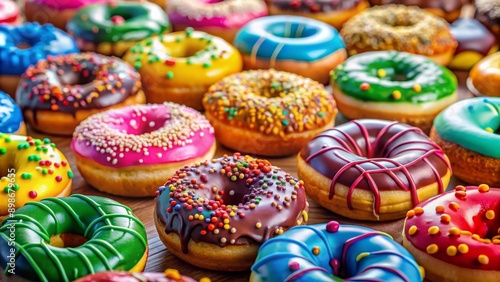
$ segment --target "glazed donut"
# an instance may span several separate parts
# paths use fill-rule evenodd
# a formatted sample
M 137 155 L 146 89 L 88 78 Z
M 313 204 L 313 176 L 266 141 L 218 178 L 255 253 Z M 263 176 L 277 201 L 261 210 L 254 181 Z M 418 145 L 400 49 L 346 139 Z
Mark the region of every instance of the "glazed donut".
M 444 192 L 450 180 L 451 170 L 449 162 L 442 149 L 426 136 L 420 129 L 396 122 L 377 120 L 356 120 L 341 125 L 322 133 L 309 142 L 298 155 L 298 175 L 303 180 L 308 196 L 322 206 L 336 213 L 349 218 L 367 220 L 390 220 L 404 217 L 407 211 L 422 201 Z
M 79 47 L 82 51 L 90 51 L 100 53 L 106 55 L 123 56 L 128 49 L 139 41 L 152 36 L 170 32 L 171 28 L 170 22 L 165 12 L 158 6 L 152 3 L 133 1 L 129 2 L 123 1 L 116 1 L 112 4 L 95 4 L 79 9 L 67 24 L 67 30 L 76 40 Z
M 476 13 L 475 17 L 493 33 L 496 37 L 498 42 L 500 40 L 500 13 L 499 15 L 500 7 L 500 0 L 475 0 Z
M 26 128 L 21 110 L 19 107 L 10 96 L 1 91 L 0 92 L 0 133 L 10 133 L 18 135 L 26 135 Z
M 500 135 L 498 134 L 500 127 L 500 119 L 498 114 L 500 110 L 500 98 L 492 98 L 486 99 L 477 97 L 460 101 L 452 105 L 440 113 L 436 118 L 430 136 L 437 144 L 441 146 L 446 154 L 449 158 L 455 176 L 471 184 L 484 183 L 494 186 L 500 185 L 500 148 L 498 145 L 500 141 Z
M 417 54 L 427 56 L 438 64 L 445 65 L 451 60 L 455 51 L 457 44 L 450 31 L 449 25 L 446 21 L 415 6 L 391 5 L 377 6 L 366 10 L 357 15 L 347 22 L 341 30 L 341 34 L 345 42 L 348 51 L 350 55 L 371 51 L 394 50 Z
M 214 154 L 216 146 L 212 125 L 199 113 L 190 108 L 171 103 L 154 105 L 139 105 L 107 111 L 90 117 L 82 122 L 75 130 L 71 144 L 71 148 L 75 154 L 76 162 L 82 176 L 91 185 L 101 191 L 116 195 L 129 196 L 154 196 L 158 187 L 164 183 L 165 179 L 184 166 L 211 158 Z
M 245 156 L 235 153 L 234 155 L 197 163 L 193 166 L 181 169 L 168 179 L 164 186 L 158 189 L 158 195 L 155 201 L 155 224 L 160 238 L 170 252 L 185 261 L 199 267 L 210 269 L 228 271 L 248 271 L 256 256 L 260 244 L 271 237 L 281 234 L 293 226 L 307 223 L 308 205 L 304 188 L 301 182 L 279 168 L 272 166 L 268 161 Z
M 425 269 L 426 276 L 432 281 L 447 281 L 451 282 L 466 281 L 472 281 L 491 282 L 500 280 L 500 266 L 498 244 L 500 243 L 499 226 L 496 215 L 499 211 L 500 189 L 482 184 L 478 186 L 457 186 L 455 190 L 433 198 L 421 204 L 408 212 L 403 231 L 403 244 L 415 258 Z
M 37 201 L 49 197 L 62 197 L 70 195 L 73 174 L 66 158 L 48 138 L 41 140 L 30 137 L 13 135 L 0 133 L 0 172 L 4 175 L 0 179 L 0 186 L 4 192 L 0 192 L 0 221 L 15 209 L 19 209 L 27 203 L 33 201 Z M 9 199 L 15 196 L 15 201 L 13 204 Z
M 22 20 L 22 15 L 21 17 L 19 6 L 12 0 L 5 0 L 1 2 L 0 3 L 0 24 L 5 24 L 16 25 L 21 24 Z
M 146 263 L 148 251 L 147 236 L 145 228 L 129 207 L 110 199 L 76 194 L 66 198 L 47 198 L 39 202 L 31 202 L 14 212 L 0 227 L 0 277 L 4 281 L 14 280 L 19 281 L 72 281 L 86 275 L 108 270 L 121 270 L 135 272 L 142 271 Z M 10 256 L 14 255 L 14 263 L 10 264 Z M 12 232 L 15 236 L 14 240 L 10 240 Z
M 458 19 L 461 14 L 462 7 L 470 3 L 469 0 L 416 0 L 370 0 L 371 4 L 374 5 L 398 4 L 407 5 L 414 5 L 419 7 L 439 17 L 443 18 L 449 22 L 453 22 L 454 20 Z
M 500 97 L 500 53 L 494 53 L 484 58 L 475 65 L 471 70 L 468 77 L 467 82 L 467 86 L 469 90 L 473 95 L 478 96 L 489 96 Z
M 140 73 L 147 97 L 148 103 L 160 103 L 167 101 L 183 104 L 198 110 L 203 110 L 202 99 L 209 86 L 227 76 L 241 71 L 242 67 L 241 57 L 235 48 L 220 38 L 189 29 L 183 32 L 176 32 L 161 36 L 149 38 L 132 47 L 125 56 L 124 59 L 135 67 Z
M 253 70 L 236 74 L 225 78 L 210 87 L 203 100 L 206 117 L 214 127 L 217 140 L 222 144 L 234 150 L 266 156 L 284 156 L 297 153 L 311 138 L 324 130 L 333 126 L 337 111 L 335 102 L 323 85 L 310 79 L 289 73 L 272 70 Z
M 220 37 L 228 42 L 232 42 L 236 34 L 240 28 L 253 19 L 266 16 L 267 12 L 266 4 L 261 0 L 221 0 L 223 1 L 201 0 L 188 1 L 182 0 L 169 0 L 167 6 L 167 13 L 173 25 L 175 31 L 182 31 L 189 27 Z
M 337 29 L 340 30 L 345 22 L 363 10 L 370 7 L 368 0 L 350 0 L 346 1 L 318 0 L 307 1 L 295 0 L 268 0 L 269 14 L 274 15 L 290 15 L 308 17 L 324 22 L 331 25 Z
M 335 29 L 327 24 L 313 19 L 294 16 L 271 16 L 253 20 L 244 26 L 238 33 L 234 41 L 235 46 L 243 56 L 244 69 L 267 69 L 271 68 L 294 73 L 311 78 L 319 82 L 327 84 L 329 71 L 345 60 L 347 56 L 344 43 Z
M 117 282 L 149 282 L 147 281 L 156 282 L 197 282 L 197 281 L 189 277 L 180 274 L 178 270 L 174 269 L 168 269 L 163 273 L 133 273 L 122 271 L 107 271 L 101 272 L 94 274 L 88 275 L 77 280 L 74 282 L 110 282 L 108 281 Z M 210 282 L 211 280 L 205 277 L 198 282 Z
M 16 100 L 22 109 L 26 119 L 33 129 L 57 135 L 71 135 L 78 124 L 84 119 L 93 114 L 112 108 L 145 103 L 145 95 L 141 88 L 140 76 L 132 67 L 117 58 L 104 56 L 93 53 L 81 53 L 63 56 L 51 57 L 40 61 L 35 65 L 29 67 L 23 75 L 16 94 Z
M 394 120 L 416 126 L 428 133 L 432 125 L 433 120 L 440 111 L 457 100 L 457 79 L 452 72 L 424 57 L 396 51 L 380 51 L 376 52 L 368 52 L 351 57 L 331 73 L 332 79 L 332 92 L 341 113 L 350 119 L 370 118 Z
M 463 18 L 452 23 L 451 28 L 451 32 L 455 39 L 457 40 L 458 46 L 455 52 L 454 57 L 448 65 L 448 68 L 460 70 L 469 70 L 482 59 L 487 56 L 494 53 L 498 50 L 498 45 L 495 36 L 479 22 L 474 19 Z
M 24 11 L 27 21 L 32 22 L 37 22 L 43 24 L 49 23 L 62 30 L 66 30 L 66 24 L 74 15 L 78 9 L 92 4 L 104 2 L 108 2 L 110 0 L 70 0 L 72 1 L 64 0 L 26 0 L 25 2 Z
M 22 73 L 31 65 L 35 64 L 38 60 L 43 59 L 50 55 L 58 55 L 74 53 L 78 53 L 79 51 L 73 39 L 61 30 L 55 28 L 51 25 L 40 25 L 36 23 L 26 23 L 20 26 L 0 25 L 0 89 L 13 97 L 14 97 Z M 27 49 L 22 49 L 27 46 L 31 47 Z
M 331 221 L 325 224 L 320 224 L 294 227 L 282 235 L 266 241 L 259 250 L 257 258 L 253 265 L 250 281 L 254 282 L 263 281 L 342 281 L 347 277 L 346 281 L 422 281 L 424 277 L 420 267 L 411 255 L 402 246 L 395 242 L 389 234 L 371 229 L 352 225 L 341 225 L 335 221 Z

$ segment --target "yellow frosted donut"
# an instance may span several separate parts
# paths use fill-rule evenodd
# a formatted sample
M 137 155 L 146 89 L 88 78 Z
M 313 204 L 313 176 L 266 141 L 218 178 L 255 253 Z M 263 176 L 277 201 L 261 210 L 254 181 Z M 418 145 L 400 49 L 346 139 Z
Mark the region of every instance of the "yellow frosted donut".
M 43 140 L 30 137 L 6 134 L 0 133 L 0 175 L 4 175 L 0 180 L 0 186 L 3 191 L 0 191 L 0 221 L 6 216 L 10 214 L 30 201 L 38 201 L 47 197 L 61 197 L 70 195 L 73 174 L 66 158 L 47 137 Z
M 161 35 L 149 38 L 140 42 L 131 48 L 123 59 L 133 65 L 140 73 L 148 103 L 160 103 L 167 101 L 183 104 L 202 111 L 202 99 L 209 86 L 227 76 L 242 71 L 242 58 L 238 51 L 232 46 L 221 38 L 188 28 L 184 31 Z

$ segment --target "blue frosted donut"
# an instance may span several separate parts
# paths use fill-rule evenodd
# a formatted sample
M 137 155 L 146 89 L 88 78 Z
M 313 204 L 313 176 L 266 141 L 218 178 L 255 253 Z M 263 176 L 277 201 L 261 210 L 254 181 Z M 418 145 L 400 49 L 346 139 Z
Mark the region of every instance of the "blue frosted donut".
M 267 241 L 260 247 L 257 258 L 252 268 L 252 273 L 250 281 L 292 281 L 296 282 L 321 281 L 342 281 L 348 277 L 348 281 L 380 282 L 385 281 L 401 281 L 414 282 L 423 280 L 421 269 L 409 252 L 391 238 L 388 234 L 363 227 L 348 225 L 341 225 L 335 221 L 328 222 L 330 223 L 304 226 L 297 226 L 282 234 Z
M 10 96 L 0 90 L 0 133 L 4 133 L 25 134 L 25 128 L 22 113 L 19 107 Z
M 31 65 L 35 64 L 38 60 L 43 59 L 50 55 L 59 55 L 79 52 L 74 39 L 67 34 L 49 24 L 43 25 L 36 23 L 26 23 L 20 26 L 0 25 L 0 75 L 6 75 L 19 76 Z M 25 49 L 18 47 L 24 44 L 30 45 Z
M 321 79 L 326 76 L 326 81 L 328 81 L 328 72 L 345 59 L 346 56 L 344 43 L 336 29 L 329 25 L 320 21 L 308 18 L 296 16 L 269 16 L 255 19 L 246 24 L 237 34 L 234 41 L 234 45 L 242 54 L 245 59 L 245 68 L 249 69 L 266 68 L 274 68 L 285 71 L 293 72 L 321 81 L 315 77 L 311 77 L 311 67 L 315 67 L 315 63 L 319 62 L 335 54 L 338 58 L 328 60 L 323 67 L 325 72 L 320 75 Z M 284 61 L 293 62 L 300 62 L 304 65 L 298 67 L 300 69 L 304 68 L 304 73 L 297 72 L 297 66 L 296 64 L 282 65 Z

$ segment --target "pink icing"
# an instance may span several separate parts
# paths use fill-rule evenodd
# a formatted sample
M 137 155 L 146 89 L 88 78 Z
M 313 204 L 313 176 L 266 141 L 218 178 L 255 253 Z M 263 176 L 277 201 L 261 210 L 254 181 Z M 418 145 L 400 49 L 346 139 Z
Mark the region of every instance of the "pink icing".
M 72 9 L 76 9 L 85 6 L 97 3 L 110 2 L 110 0 L 36 0 L 37 3 L 48 6 L 49 7 L 58 10 Z
M 167 163 L 183 161 L 205 155 L 212 147 L 215 141 L 212 127 L 202 114 L 190 108 L 172 103 L 166 103 L 155 105 L 137 105 L 108 111 L 94 115 L 85 120 L 76 128 L 71 145 L 72 150 L 82 157 L 92 159 L 105 166 L 118 168 L 130 166 Z
M 237 13 L 233 14 L 228 17 L 216 17 L 197 19 L 191 19 L 179 13 L 169 13 L 169 18 L 172 22 L 176 24 L 185 26 L 189 26 L 195 29 L 202 27 L 219 27 L 226 28 L 241 27 L 251 20 L 256 18 L 266 16 L 268 11 L 264 11 L 257 13 Z

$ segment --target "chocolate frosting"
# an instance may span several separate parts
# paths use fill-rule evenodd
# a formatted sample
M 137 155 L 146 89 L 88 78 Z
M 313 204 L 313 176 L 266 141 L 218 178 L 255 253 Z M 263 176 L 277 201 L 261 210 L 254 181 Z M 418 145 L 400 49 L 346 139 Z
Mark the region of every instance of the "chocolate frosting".
M 317 13 L 319 12 L 326 13 L 334 11 L 341 11 L 348 10 L 354 8 L 361 3 L 367 0 L 272 0 L 268 3 L 282 10 L 289 10 L 297 12 L 312 13 Z
M 467 0 L 370 0 L 372 6 L 376 5 L 397 4 L 401 4 L 411 6 L 409 5 L 419 6 L 420 8 L 427 9 L 429 8 L 442 10 L 448 13 L 456 11 L 461 9 L 463 5 L 467 4 L 471 1 Z
M 496 40 L 494 35 L 478 21 L 474 19 L 467 19 L 463 18 L 465 19 L 460 19 L 452 23 L 451 28 L 452 35 L 454 36 L 458 43 L 458 46 L 455 52 L 457 54 L 467 51 L 474 51 L 484 56 L 487 56 L 491 50 L 496 44 Z
M 411 191 L 414 205 L 418 204 L 417 189 L 424 186 L 437 182 L 441 193 L 446 189 L 440 179 L 451 169 L 442 149 L 425 135 L 420 129 L 401 123 L 378 120 L 355 120 L 326 131 L 316 137 L 301 151 L 300 156 L 317 171 L 332 180 L 329 197 L 333 197 L 336 184 L 341 184 L 350 188 L 349 195 L 356 189 L 371 190 L 377 200 L 379 191 L 401 190 Z M 376 207 L 381 204 L 375 200 Z M 347 205 L 351 207 L 349 200 Z
M 303 220 L 307 220 L 307 204 L 304 187 L 301 182 L 277 167 L 272 166 L 267 160 L 254 159 L 248 156 L 242 157 L 237 153 L 232 156 L 228 156 L 183 168 L 167 181 L 164 187 L 159 188 L 159 194 L 156 199 L 156 213 L 160 221 L 166 225 L 166 233 L 174 232 L 179 235 L 183 252 L 188 253 L 187 245 L 191 239 L 195 241 L 216 244 L 222 247 L 226 245 L 244 245 L 250 242 L 261 243 L 269 238 L 282 233 Z

